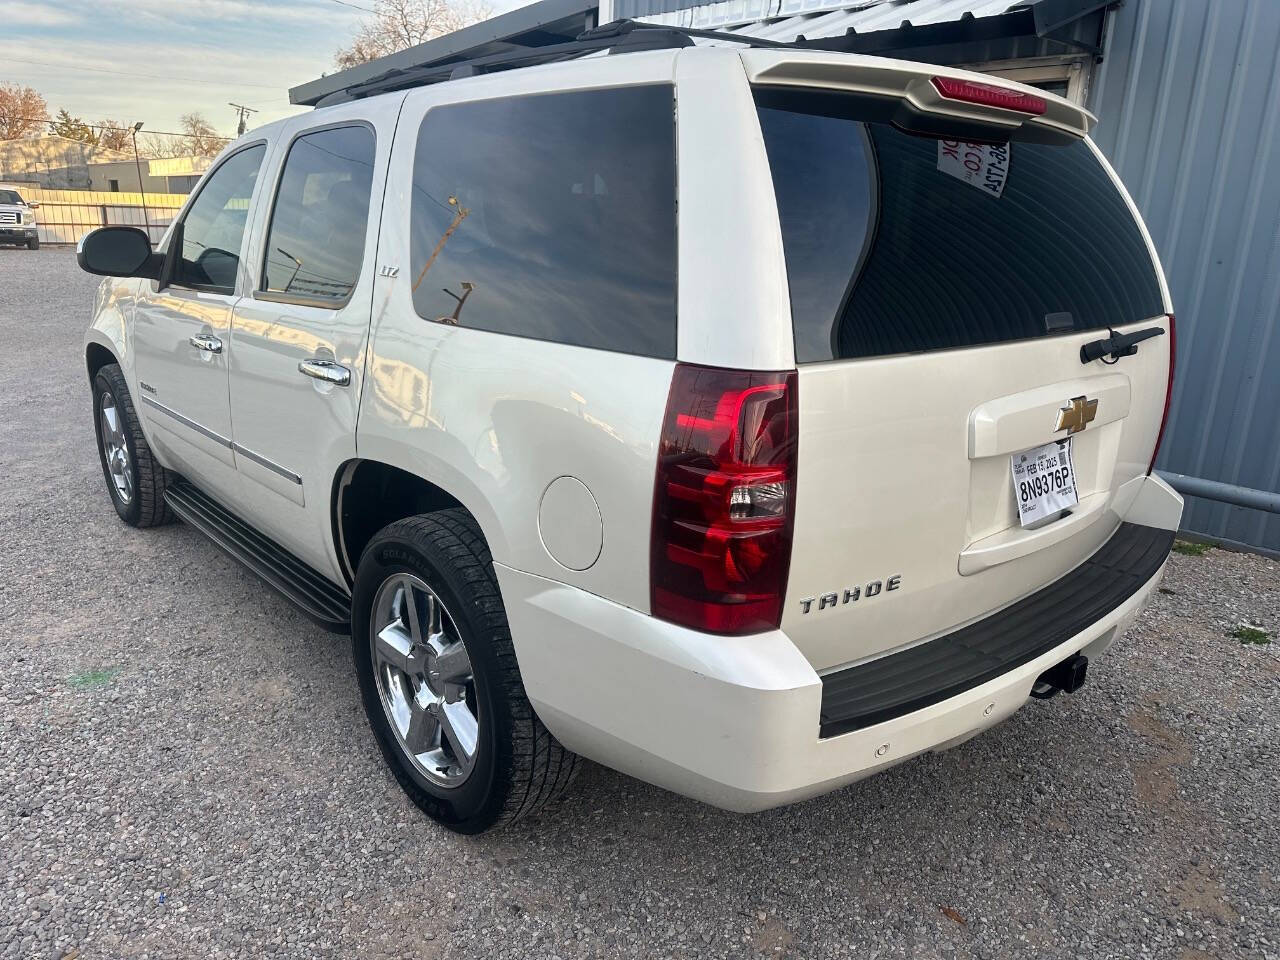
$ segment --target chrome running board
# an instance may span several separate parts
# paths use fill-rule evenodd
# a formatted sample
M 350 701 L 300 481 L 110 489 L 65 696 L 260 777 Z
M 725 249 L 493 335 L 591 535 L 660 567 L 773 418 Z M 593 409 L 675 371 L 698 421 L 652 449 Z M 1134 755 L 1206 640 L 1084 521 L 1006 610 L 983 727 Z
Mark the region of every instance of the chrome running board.
M 282 547 L 252 528 L 188 481 L 179 479 L 167 486 L 164 496 L 171 509 L 186 523 L 202 532 L 218 546 L 274 588 L 310 619 L 327 630 L 338 633 L 348 633 L 350 629 L 350 595 Z

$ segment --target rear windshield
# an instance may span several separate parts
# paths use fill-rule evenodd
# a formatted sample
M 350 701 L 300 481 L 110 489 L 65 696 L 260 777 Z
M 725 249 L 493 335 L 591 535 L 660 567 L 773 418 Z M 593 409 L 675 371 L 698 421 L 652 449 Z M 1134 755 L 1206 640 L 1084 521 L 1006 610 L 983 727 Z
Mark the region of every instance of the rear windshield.
M 1116 326 L 1158 316 L 1165 308 L 1149 250 L 1127 205 L 1086 142 L 1055 145 L 1022 142 L 988 145 L 930 139 L 834 113 L 829 99 L 809 105 L 790 96 L 785 107 L 773 106 L 765 95 L 757 102 L 780 215 L 790 287 L 797 362 L 809 362 L 965 347 Z

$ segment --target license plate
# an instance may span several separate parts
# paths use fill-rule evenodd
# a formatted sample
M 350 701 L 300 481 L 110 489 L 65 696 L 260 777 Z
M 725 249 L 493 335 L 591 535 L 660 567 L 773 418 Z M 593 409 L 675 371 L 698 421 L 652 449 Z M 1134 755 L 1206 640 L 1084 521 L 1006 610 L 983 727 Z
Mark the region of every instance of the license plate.
M 1020 522 L 1023 527 L 1033 526 L 1077 505 L 1078 497 L 1071 454 L 1071 439 L 1059 440 L 1010 456 L 1015 498 L 1018 508 Z

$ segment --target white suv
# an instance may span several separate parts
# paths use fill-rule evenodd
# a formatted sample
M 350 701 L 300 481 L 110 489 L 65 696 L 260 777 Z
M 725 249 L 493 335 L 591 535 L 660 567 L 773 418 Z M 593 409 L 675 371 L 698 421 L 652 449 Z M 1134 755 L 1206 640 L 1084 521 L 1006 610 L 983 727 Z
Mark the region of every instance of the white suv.
M 180 518 L 207 534 L 324 626 L 349 633 L 371 727 L 399 783 L 428 814 L 456 831 L 476 832 L 535 811 L 567 786 L 583 756 L 726 809 L 754 811 L 825 792 L 921 753 L 960 743 L 1037 697 L 1075 689 L 1155 588 L 1181 515 L 1181 499 L 1150 472 L 1167 406 L 1174 338 L 1170 299 L 1149 238 L 1122 185 L 1085 135 L 1092 118 L 1065 100 L 957 70 L 835 53 L 700 45 L 641 50 L 640 29 L 590 36 L 583 56 L 527 67 L 384 76 L 322 108 L 248 133 L 222 153 L 154 253 L 138 230 L 103 228 L 81 242 L 80 265 L 109 277 L 98 296 L 85 350 L 104 470 L 117 513 L 135 527 Z

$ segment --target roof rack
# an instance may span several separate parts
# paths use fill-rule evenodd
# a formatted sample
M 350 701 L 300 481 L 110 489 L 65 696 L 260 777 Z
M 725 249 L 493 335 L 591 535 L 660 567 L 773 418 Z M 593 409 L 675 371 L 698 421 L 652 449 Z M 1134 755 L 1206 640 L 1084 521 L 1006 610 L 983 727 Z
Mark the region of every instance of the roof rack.
M 805 47 L 805 42 L 785 43 L 742 35 L 625 20 L 581 31 L 573 40 L 518 47 L 491 54 L 467 57 L 464 52 L 393 68 L 366 79 L 357 80 L 309 101 L 319 107 L 365 98 L 379 94 L 516 68 L 567 60 L 598 52 L 619 53 L 688 47 L 699 37 L 753 47 L 790 48 Z M 295 97 L 294 102 L 309 102 Z

